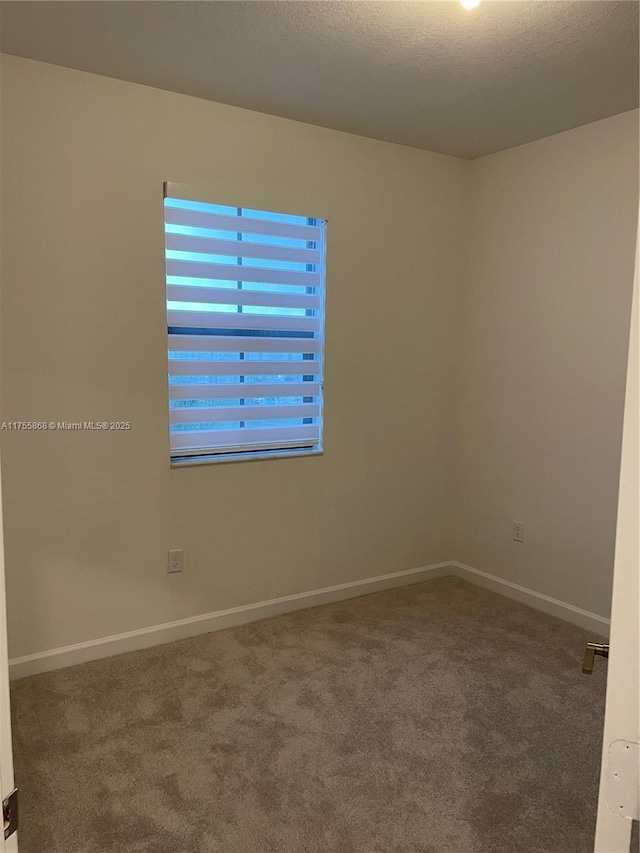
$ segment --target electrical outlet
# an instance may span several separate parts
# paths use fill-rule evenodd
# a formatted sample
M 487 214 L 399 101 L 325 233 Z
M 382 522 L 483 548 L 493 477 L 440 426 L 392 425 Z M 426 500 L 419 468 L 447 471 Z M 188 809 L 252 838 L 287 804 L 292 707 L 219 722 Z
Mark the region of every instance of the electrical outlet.
M 514 521 L 513 524 L 513 540 L 519 542 L 524 542 L 525 527 L 524 522 Z
M 183 568 L 184 554 L 182 549 L 177 549 L 175 550 L 169 550 L 168 557 L 168 572 L 171 573 L 182 572 Z

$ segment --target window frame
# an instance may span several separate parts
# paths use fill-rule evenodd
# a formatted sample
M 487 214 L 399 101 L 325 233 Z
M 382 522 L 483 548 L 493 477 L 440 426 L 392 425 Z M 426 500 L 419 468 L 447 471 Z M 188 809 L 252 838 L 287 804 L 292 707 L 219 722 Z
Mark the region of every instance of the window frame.
M 274 199 L 265 205 L 264 193 L 260 198 L 245 199 L 243 204 L 239 206 L 235 193 L 230 204 L 222 194 L 208 188 L 165 182 L 163 197 L 163 240 L 165 252 L 165 312 L 169 311 L 168 305 L 166 257 L 167 247 L 165 224 L 165 199 L 173 198 L 191 202 L 259 211 L 276 215 L 288 215 L 315 220 L 315 225 L 321 225 L 323 235 L 318 273 L 320 277 L 319 291 L 320 305 L 318 312 L 320 327 L 317 332 L 317 360 L 320 365 L 320 375 L 316 381 L 319 393 L 313 396 L 318 397 L 318 440 L 312 444 L 304 444 L 304 439 L 292 439 L 281 446 L 258 446 L 243 448 L 233 445 L 218 449 L 210 448 L 181 451 L 171 449 L 171 399 L 169 394 L 167 409 L 169 432 L 169 459 L 171 468 L 191 467 L 196 465 L 223 464 L 235 462 L 265 461 L 271 459 L 294 458 L 324 455 L 324 384 L 326 317 L 326 265 L 328 218 L 328 210 L 320 213 L 316 205 L 313 213 L 307 212 L 302 213 L 303 205 L 276 204 Z M 167 342 L 168 388 L 170 387 L 170 351 L 171 326 L 167 315 Z M 222 321 L 219 328 L 225 328 Z M 219 317 L 224 318 L 224 312 Z

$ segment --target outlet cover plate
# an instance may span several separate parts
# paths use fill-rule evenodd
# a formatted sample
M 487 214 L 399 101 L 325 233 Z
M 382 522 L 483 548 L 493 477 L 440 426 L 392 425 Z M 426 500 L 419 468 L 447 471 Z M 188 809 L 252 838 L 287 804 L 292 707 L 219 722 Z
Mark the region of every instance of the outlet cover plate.
M 513 524 L 513 540 L 519 542 L 524 542 L 525 527 L 524 522 L 514 521 Z
M 182 572 L 183 570 L 184 555 L 182 549 L 176 549 L 174 550 L 169 550 L 168 557 L 168 572 L 173 573 Z

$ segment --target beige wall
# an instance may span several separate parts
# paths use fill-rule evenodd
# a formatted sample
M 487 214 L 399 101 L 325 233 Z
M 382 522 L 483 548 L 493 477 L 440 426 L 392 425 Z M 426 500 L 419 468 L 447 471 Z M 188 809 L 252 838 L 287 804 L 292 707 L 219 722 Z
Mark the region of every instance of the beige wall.
M 626 364 L 638 205 L 638 112 L 631 112 L 475 161 L 471 171 L 472 208 L 459 340 L 461 365 L 458 404 L 455 559 L 607 617 L 610 606 Z M 525 543 L 512 541 L 512 520 L 525 521 Z
M 11 57 L 2 58 L 2 420 L 131 420 L 131 433 L 2 432 L 10 650 L 14 657 L 296 592 L 454 559 L 600 614 L 609 613 L 624 381 L 637 207 L 637 113 L 626 114 L 471 163 L 357 137 L 131 84 Z M 275 208 L 329 205 L 328 243 L 325 456 L 169 470 L 168 453 L 162 206 L 162 181 L 219 185 L 221 197 L 260 198 Z M 184 547 L 187 567 L 182 575 L 166 574 L 167 549 Z M 526 522 L 525 544 L 511 542 L 513 519 Z
M 4 57 L 2 68 L 2 420 L 131 420 L 131 433 L 2 433 L 10 653 L 19 656 L 224 608 L 449 559 L 455 326 L 469 163 L 13 57 Z M 329 206 L 326 357 L 325 456 L 169 470 L 168 453 L 162 206 L 162 181 L 218 184 L 222 194 L 256 192 L 274 206 L 318 201 Z M 167 548 L 185 548 L 186 569 L 182 575 L 166 574 Z

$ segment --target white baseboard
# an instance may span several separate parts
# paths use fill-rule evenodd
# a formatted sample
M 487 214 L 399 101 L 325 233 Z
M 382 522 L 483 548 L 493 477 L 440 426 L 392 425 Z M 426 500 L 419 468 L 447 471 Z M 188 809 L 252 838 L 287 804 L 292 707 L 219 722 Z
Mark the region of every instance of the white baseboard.
M 184 619 L 16 658 L 9 661 L 11 679 L 15 679 L 137 650 L 280 615 L 286 613 L 360 596 L 388 589 L 422 582 L 453 574 L 450 562 L 445 562 L 282 597 Z
M 451 561 L 360 580 L 206 614 L 12 659 L 9 663 L 11 679 L 24 677 L 170 642 L 304 609 L 394 588 L 453 575 L 579 626 L 598 635 L 608 636 L 610 621 L 606 618 L 458 562 Z
M 525 604 L 578 626 L 595 634 L 608 637 L 610 628 L 610 620 L 606 618 L 575 606 L 461 563 L 452 560 L 452 574 L 460 578 Z

